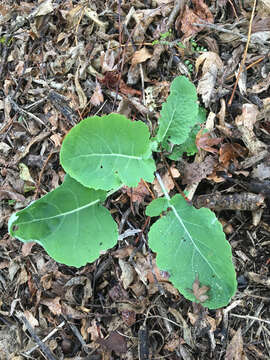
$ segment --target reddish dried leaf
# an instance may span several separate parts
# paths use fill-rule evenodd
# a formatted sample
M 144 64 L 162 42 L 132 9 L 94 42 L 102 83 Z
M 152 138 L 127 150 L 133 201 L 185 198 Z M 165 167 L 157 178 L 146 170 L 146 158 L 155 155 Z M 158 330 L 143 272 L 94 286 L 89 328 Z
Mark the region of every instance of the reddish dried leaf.
M 136 321 L 136 313 L 133 311 L 128 310 L 124 310 L 123 312 L 122 310 L 121 316 L 124 323 L 128 326 L 132 326 Z
M 229 143 L 225 144 L 222 144 L 219 150 L 219 160 L 225 168 L 227 168 L 232 160 L 235 165 L 237 165 L 237 158 L 239 157 L 243 157 L 248 154 L 247 153 L 247 149 L 237 143 Z
M 126 84 L 122 79 L 120 82 L 119 92 L 125 95 L 141 96 L 141 91 L 137 90 L 132 88 L 127 85 Z

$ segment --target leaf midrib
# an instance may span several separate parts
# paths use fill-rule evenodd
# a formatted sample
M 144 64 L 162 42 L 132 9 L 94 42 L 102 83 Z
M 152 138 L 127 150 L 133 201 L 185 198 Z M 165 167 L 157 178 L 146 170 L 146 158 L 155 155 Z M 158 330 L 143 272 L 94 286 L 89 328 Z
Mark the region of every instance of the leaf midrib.
M 183 228 L 187 235 L 194 247 L 200 255 L 212 270 L 216 276 L 220 279 L 220 277 L 216 272 L 215 270 L 204 255 L 203 255 L 198 247 L 194 241 L 190 233 L 186 227 L 183 221 L 179 215 L 174 205 L 170 204 L 170 206 L 174 213 L 176 217 L 176 218 L 179 222 Z
M 74 213 L 76 213 L 89 207 L 94 205 L 99 202 L 100 202 L 100 199 L 98 199 L 90 203 L 75 209 L 69 211 L 45 218 L 42 218 L 34 219 L 30 221 L 18 223 L 15 225 L 21 225 L 34 223 L 40 221 L 52 220 L 53 219 L 70 215 Z

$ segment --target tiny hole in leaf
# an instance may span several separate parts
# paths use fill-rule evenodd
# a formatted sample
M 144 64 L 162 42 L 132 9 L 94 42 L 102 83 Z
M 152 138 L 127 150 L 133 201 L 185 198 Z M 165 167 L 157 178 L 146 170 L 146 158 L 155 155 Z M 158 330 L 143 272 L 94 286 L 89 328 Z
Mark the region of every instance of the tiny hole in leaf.
M 101 170 L 103 167 L 101 164 L 100 166 Z
M 101 242 L 100 241 L 99 246 L 102 246 L 104 244 Z
M 16 231 L 20 228 L 19 227 L 18 225 L 15 225 L 12 227 L 12 231 Z

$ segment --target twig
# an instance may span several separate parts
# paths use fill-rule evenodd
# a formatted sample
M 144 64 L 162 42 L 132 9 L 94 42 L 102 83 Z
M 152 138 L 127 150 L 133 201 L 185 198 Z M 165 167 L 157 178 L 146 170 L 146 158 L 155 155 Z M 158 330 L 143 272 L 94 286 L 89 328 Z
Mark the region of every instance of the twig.
M 245 63 L 246 58 L 251 36 L 252 24 L 254 16 L 256 5 L 257 0 L 254 0 L 253 7 L 249 24 L 248 37 L 242 61 L 241 61 L 238 73 L 231 96 L 228 103 L 228 106 L 231 106 L 238 83 Z
M 27 111 L 22 108 L 8 95 L 8 99 L 13 106 L 15 111 L 21 112 L 22 113 L 30 117 L 35 120 L 42 125 L 46 127 L 48 127 L 42 120 L 33 114 Z
M 58 330 L 64 326 L 65 322 L 64 320 L 62 323 L 61 323 L 54 329 L 45 337 L 41 340 L 43 343 L 53 336 Z M 29 350 L 24 354 L 29 355 L 39 347 L 39 345 L 35 345 L 32 349 Z
M 257 321 L 266 323 L 270 325 L 270 321 L 268 320 L 267 320 L 253 316 L 247 315 L 240 315 L 232 313 L 229 315 L 235 317 L 239 318 L 248 319 L 249 319 Z
M 45 356 L 46 360 L 57 360 L 54 356 L 50 349 L 48 348 L 36 334 L 33 328 L 29 322 L 25 317 L 21 311 L 16 311 L 16 316 L 22 323 L 26 327 L 30 334 L 32 338 L 37 344 L 38 346 L 46 357 Z
M 185 2 L 184 0 L 176 0 L 174 6 L 174 7 L 171 12 L 167 23 L 166 25 L 167 29 L 169 29 L 173 27 L 175 20 L 176 16 L 180 13 L 178 12 L 182 12 L 183 8 L 184 8 Z

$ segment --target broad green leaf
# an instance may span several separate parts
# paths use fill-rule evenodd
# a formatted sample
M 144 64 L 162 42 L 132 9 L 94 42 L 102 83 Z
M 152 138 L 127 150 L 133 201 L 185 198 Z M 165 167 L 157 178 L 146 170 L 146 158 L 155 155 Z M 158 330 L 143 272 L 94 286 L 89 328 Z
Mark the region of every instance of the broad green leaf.
M 42 245 L 49 255 L 57 261 L 67 265 L 79 267 L 84 265 L 88 262 L 92 262 L 98 258 L 101 250 L 106 250 L 114 246 L 118 240 L 117 226 L 107 209 L 101 205 L 101 201 L 104 201 L 106 197 L 106 192 L 101 190 L 88 189 L 67 175 L 62 185 L 57 188 L 40 199 L 34 202 L 24 209 L 12 215 L 9 221 L 9 231 L 11 235 L 24 242 L 34 241 Z
M 189 300 L 198 302 L 191 291 L 194 281 L 198 278 L 201 285 L 205 285 L 211 287 L 207 294 L 210 298 L 203 303 L 203 305 L 212 309 L 221 307 L 227 305 L 236 290 L 236 276 L 232 261 L 232 255 L 230 246 L 226 239 L 221 226 L 214 213 L 205 208 L 197 209 L 190 205 L 178 194 L 173 197 L 170 201 L 170 206 L 171 210 L 167 214 L 152 225 L 149 234 L 149 245 L 153 251 L 157 253 L 157 264 L 160 269 L 170 272 L 170 280 L 179 291 Z M 157 201 L 155 199 L 151 204 L 153 212 L 154 203 Z M 157 202 L 157 209 L 161 205 Z
M 170 94 L 163 106 L 160 114 L 161 116 L 159 120 L 159 128 L 156 139 L 164 144 L 167 140 L 174 144 L 181 144 L 185 142 L 192 128 L 196 124 L 198 117 L 198 111 L 199 107 L 197 101 L 197 95 L 195 86 L 184 76 L 179 76 L 173 80 L 170 90 Z
M 118 187 L 122 184 L 132 187 L 136 187 L 142 177 L 146 181 L 152 182 L 154 178 L 155 164 L 152 158 L 151 143 L 149 139 L 150 134 L 147 126 L 142 121 L 132 122 L 124 116 L 116 113 L 101 117 L 96 116 L 84 119 L 70 131 L 64 139 L 60 154 L 60 161 L 65 171 L 75 179 L 85 186 L 97 189 L 110 190 Z

